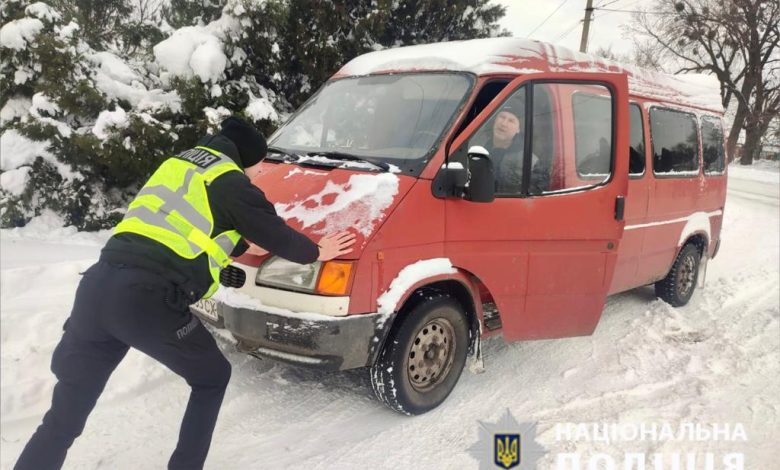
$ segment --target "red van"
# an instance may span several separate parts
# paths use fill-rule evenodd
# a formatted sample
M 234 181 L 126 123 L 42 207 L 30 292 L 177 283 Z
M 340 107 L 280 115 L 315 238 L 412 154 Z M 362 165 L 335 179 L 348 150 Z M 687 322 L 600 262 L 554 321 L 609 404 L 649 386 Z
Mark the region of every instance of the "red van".
M 193 306 L 194 312 L 233 333 L 241 350 L 256 356 L 333 370 L 368 367 L 376 396 L 399 413 L 420 414 L 440 405 L 456 384 L 469 354 L 480 358 L 480 339 L 501 333 L 506 341 L 590 335 L 595 330 L 608 295 L 653 283 L 658 296 L 676 307 L 688 303 L 707 260 L 717 254 L 727 187 L 719 91 L 700 77 L 686 78 L 649 72 L 534 41 L 501 38 L 416 46 L 369 53 L 350 61 L 269 138 L 270 154 L 254 184 L 263 189 L 282 217 L 314 239 L 348 228 L 359 236 L 351 254 L 330 262 L 299 265 L 277 257 L 244 255 L 223 271 L 221 283 L 231 288 Z

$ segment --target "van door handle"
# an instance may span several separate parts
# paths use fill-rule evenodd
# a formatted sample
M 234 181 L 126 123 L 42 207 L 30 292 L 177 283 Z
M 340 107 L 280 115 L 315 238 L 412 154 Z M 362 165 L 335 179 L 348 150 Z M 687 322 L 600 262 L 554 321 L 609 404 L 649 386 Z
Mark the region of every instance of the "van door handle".
M 625 204 L 625 200 L 624 196 L 620 195 L 621 196 L 617 196 L 615 206 L 615 220 L 622 221 L 624 217 Z

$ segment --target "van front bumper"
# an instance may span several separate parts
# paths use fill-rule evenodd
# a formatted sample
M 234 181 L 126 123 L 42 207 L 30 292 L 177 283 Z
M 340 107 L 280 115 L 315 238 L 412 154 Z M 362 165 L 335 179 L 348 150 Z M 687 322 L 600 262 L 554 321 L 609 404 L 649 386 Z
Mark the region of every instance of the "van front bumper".
M 254 356 L 325 370 L 343 370 L 367 366 L 373 364 L 383 344 L 392 322 L 389 316 L 375 313 L 338 317 L 315 314 L 279 314 L 221 304 L 221 315 L 225 326 L 238 340 L 239 349 Z

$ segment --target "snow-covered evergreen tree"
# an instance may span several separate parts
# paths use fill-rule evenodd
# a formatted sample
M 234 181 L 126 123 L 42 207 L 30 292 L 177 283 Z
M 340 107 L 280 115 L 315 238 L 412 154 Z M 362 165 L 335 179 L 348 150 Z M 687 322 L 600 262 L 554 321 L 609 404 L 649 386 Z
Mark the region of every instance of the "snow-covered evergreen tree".
M 425 43 L 499 36 L 507 33 L 500 30 L 496 22 L 506 13 L 503 6 L 490 4 L 488 0 L 344 0 L 340 1 L 320 0 L 288 0 L 283 22 L 280 27 L 280 40 L 281 55 L 287 63 L 284 80 L 279 82 L 279 91 L 295 106 L 299 105 L 344 64 L 360 54 L 379 49 Z
M 267 133 L 278 125 L 280 117 L 278 110 L 289 108 L 273 89 L 279 61 L 276 40 L 276 15 L 283 4 L 274 1 L 260 2 L 245 2 L 241 0 L 228 0 L 220 18 L 206 25 L 187 26 L 176 30 L 171 36 L 154 47 L 154 52 L 161 79 L 178 92 L 182 99 L 183 110 L 179 118 L 181 122 L 189 122 L 193 135 L 216 129 L 219 122 L 229 114 L 240 114 Z
M 66 24 L 62 13 L 44 3 L 13 0 L 4 4 L 4 23 L 0 32 L 0 44 L 3 54 L 0 82 L 2 86 L 2 109 L 0 113 L 0 125 L 2 129 L 2 183 L 0 191 L 0 218 L 3 226 L 20 225 L 47 208 L 61 214 L 67 223 L 83 228 L 97 228 L 109 224 L 119 216 L 110 210 L 123 204 L 125 194 L 167 154 L 177 139 L 176 131 L 165 121 L 180 112 L 181 100 L 176 93 L 150 88 L 156 82 L 144 68 L 131 66 L 112 52 L 95 50 L 81 35 L 81 25 L 72 20 Z
M 379 40 L 385 47 L 457 40 L 500 36 L 509 34 L 500 30 L 497 23 L 505 15 L 505 7 L 492 3 L 488 0 L 399 0 L 393 3 L 392 12 L 392 21 L 388 23 Z
M 219 18 L 226 3 L 226 0 L 168 0 L 167 4 L 162 9 L 164 18 L 171 27 L 178 28 L 188 26 L 203 25 L 207 24 Z

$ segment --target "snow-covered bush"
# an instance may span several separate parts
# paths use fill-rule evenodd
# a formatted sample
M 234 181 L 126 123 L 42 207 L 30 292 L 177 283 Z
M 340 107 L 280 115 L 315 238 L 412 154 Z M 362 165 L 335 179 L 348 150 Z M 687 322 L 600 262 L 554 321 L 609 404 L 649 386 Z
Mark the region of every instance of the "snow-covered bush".
M 181 28 L 153 48 L 161 79 L 178 92 L 182 99 L 182 115 L 196 117 L 197 133 L 214 127 L 228 114 L 241 114 L 268 134 L 279 124 L 281 114 L 290 110 L 290 106 L 276 93 L 271 77 L 277 73 L 279 61 L 270 59 L 277 34 L 274 28 L 283 2 L 271 0 L 264 2 L 248 2 L 240 0 L 228 0 L 221 17 L 205 25 L 187 26 Z
M 175 91 L 163 89 L 160 80 L 146 67 L 119 57 L 119 50 L 95 50 L 80 35 L 80 25 L 44 3 L 13 0 L 3 4 L 3 17 L 6 21 L 0 30 L 0 44 L 3 54 L 0 82 L 2 86 L 2 109 L 0 115 L 3 183 L 0 187 L 0 225 L 18 226 L 48 208 L 64 217 L 65 222 L 87 230 L 112 225 L 122 215 L 114 210 L 122 207 L 138 185 L 163 158 L 175 150 L 178 137 L 176 124 L 186 129 L 193 127 L 191 122 L 178 122 L 182 107 L 181 99 Z M 112 37 L 111 45 L 122 43 Z

